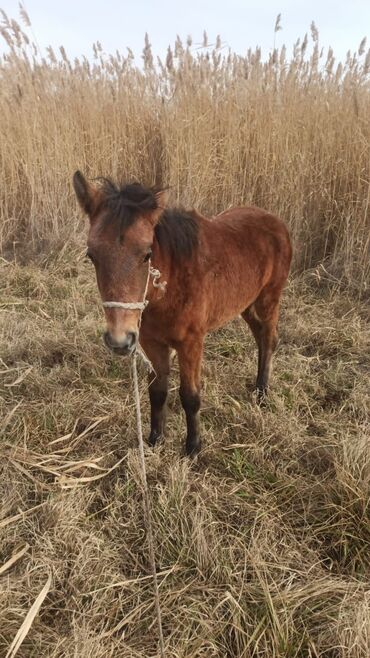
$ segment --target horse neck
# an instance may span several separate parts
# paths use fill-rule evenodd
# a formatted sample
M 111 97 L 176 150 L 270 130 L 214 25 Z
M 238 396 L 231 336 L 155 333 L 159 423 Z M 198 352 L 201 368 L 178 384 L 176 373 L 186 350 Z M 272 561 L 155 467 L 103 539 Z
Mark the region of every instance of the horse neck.
M 174 297 L 178 296 L 179 292 L 183 292 L 189 276 L 183 276 L 193 271 L 198 277 L 201 273 L 199 267 L 199 260 L 197 256 L 197 249 L 195 249 L 193 254 L 188 258 L 184 258 L 171 253 L 171 249 L 167 249 L 164 245 L 159 244 L 157 237 L 155 237 L 152 249 L 152 267 L 158 270 L 161 275 L 159 281 L 162 283 L 167 282 L 166 292 L 165 295 L 169 305 L 173 306 Z M 195 211 L 188 212 L 193 215 L 197 222 L 199 231 L 198 238 L 200 247 L 201 237 L 204 233 L 205 224 L 209 224 L 209 220 Z M 158 290 L 152 287 L 148 297 L 149 301 L 157 299 L 164 295 L 158 295 Z

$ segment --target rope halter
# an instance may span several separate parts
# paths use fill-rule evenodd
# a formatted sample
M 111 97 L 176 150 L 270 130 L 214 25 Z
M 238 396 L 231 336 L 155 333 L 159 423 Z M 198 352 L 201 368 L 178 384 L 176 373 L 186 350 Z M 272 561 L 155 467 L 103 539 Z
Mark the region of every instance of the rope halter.
M 109 301 L 103 302 L 102 306 L 109 308 L 120 308 L 128 310 L 138 310 L 143 311 L 149 303 L 148 300 L 145 300 L 141 302 L 129 302 L 125 303 L 123 302 Z
M 162 276 L 159 270 L 152 267 L 149 260 L 149 265 L 148 272 L 145 289 L 143 300 L 140 302 L 129 302 L 107 301 L 103 302 L 103 306 L 107 308 L 119 308 L 127 310 L 137 310 L 143 312 L 150 301 L 146 300 L 150 276 L 154 277 L 153 278 L 153 287 L 158 288 L 164 293 L 166 290 L 167 282 L 159 282 L 159 278 Z

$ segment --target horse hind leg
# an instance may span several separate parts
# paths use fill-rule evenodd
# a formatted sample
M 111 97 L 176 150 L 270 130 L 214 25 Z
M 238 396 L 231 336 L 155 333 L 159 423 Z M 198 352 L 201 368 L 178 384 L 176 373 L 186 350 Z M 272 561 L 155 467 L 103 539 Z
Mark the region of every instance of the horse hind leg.
M 178 349 L 178 354 L 180 373 L 180 387 L 179 392 L 182 405 L 185 412 L 187 428 L 186 443 L 186 454 L 191 457 L 195 457 L 201 449 L 200 428 L 200 422 L 199 418 L 200 408 L 200 380 L 201 364 L 203 349 L 203 336 L 193 336 L 181 344 Z
M 260 369 L 261 351 L 261 338 L 262 326 L 260 321 L 256 314 L 253 303 L 252 305 L 242 312 L 241 316 L 246 322 L 250 328 L 256 342 L 258 351 L 258 373 Z
M 272 355 L 276 348 L 278 338 L 277 327 L 279 312 L 279 300 L 280 296 L 275 289 L 266 288 L 260 293 L 259 297 L 255 300 L 254 304 L 243 312 L 242 316 L 250 327 L 257 343 L 258 351 L 258 365 L 256 385 L 257 398 L 260 403 L 267 394 L 271 369 Z

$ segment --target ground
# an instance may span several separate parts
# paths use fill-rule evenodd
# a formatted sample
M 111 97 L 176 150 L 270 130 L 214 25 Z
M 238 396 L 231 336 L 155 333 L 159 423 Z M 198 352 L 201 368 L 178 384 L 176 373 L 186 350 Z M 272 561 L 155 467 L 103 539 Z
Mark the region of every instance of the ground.
M 257 354 L 252 336 L 240 318 L 207 339 L 204 361 L 202 419 L 204 449 L 196 464 L 180 457 L 185 425 L 178 398 L 178 367 L 174 361 L 166 441 L 154 450 L 146 448 L 166 653 L 170 657 L 328 657 L 365 658 L 370 654 L 369 389 L 369 335 L 365 305 L 327 276 L 323 268 L 292 277 L 285 292 L 270 397 L 264 409 L 257 406 L 253 393 Z M 82 252 L 73 249 L 27 265 L 3 261 L 1 267 L 1 403 L 2 407 L 0 553 L 0 656 L 4 656 L 36 598 L 47 582 L 47 591 L 17 656 L 79 657 L 149 657 L 158 655 L 156 622 L 144 524 L 134 408 L 129 361 L 111 356 L 101 342 L 103 319 L 92 268 L 84 261 Z M 140 373 L 145 431 L 148 427 L 148 406 L 144 372 Z

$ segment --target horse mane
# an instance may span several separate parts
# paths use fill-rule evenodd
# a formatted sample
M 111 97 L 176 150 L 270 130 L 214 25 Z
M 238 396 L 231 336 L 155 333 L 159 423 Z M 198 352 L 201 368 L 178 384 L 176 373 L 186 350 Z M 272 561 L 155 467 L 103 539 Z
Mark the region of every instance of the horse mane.
M 120 232 L 125 230 L 134 222 L 138 212 L 153 211 L 159 208 L 156 196 L 164 188 L 154 187 L 147 187 L 137 182 L 126 184 L 118 185 L 108 178 L 99 178 L 103 199 L 102 206 L 106 212 L 105 222 L 117 222 Z M 190 258 L 198 245 L 198 224 L 196 216 L 181 208 L 165 208 L 155 228 L 155 237 L 162 251 L 169 254 L 174 259 L 181 260 Z
M 165 209 L 158 223 L 155 228 L 155 236 L 158 242 L 160 249 L 169 253 L 175 260 L 185 260 L 190 258 L 198 246 L 198 223 L 196 219 L 193 215 L 181 208 L 175 208 L 171 209 Z

